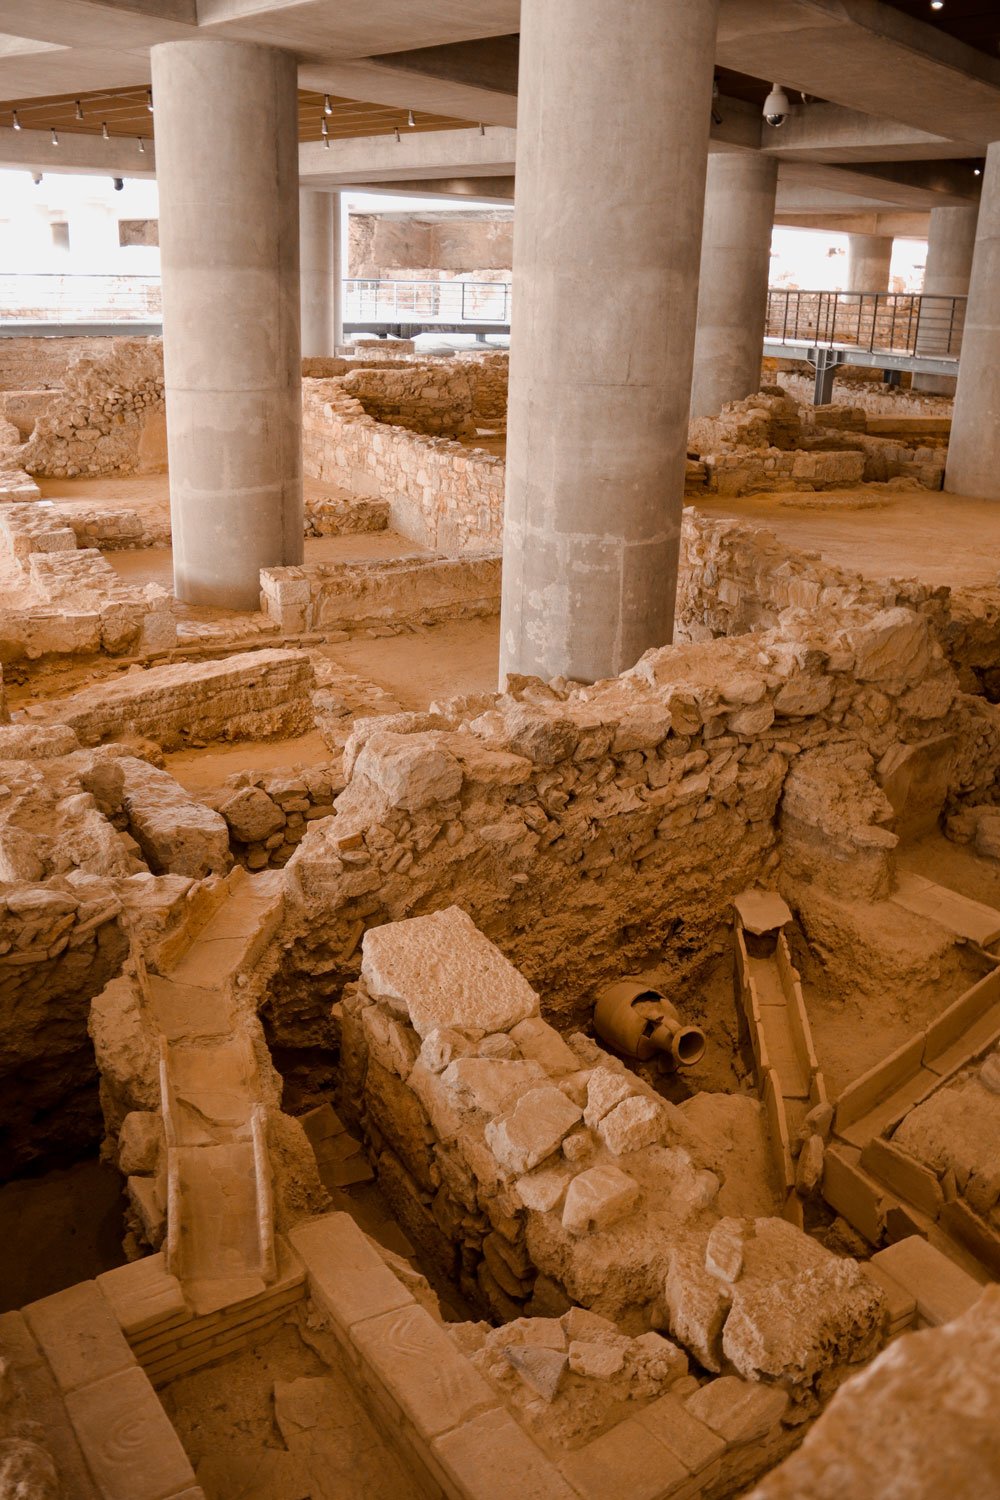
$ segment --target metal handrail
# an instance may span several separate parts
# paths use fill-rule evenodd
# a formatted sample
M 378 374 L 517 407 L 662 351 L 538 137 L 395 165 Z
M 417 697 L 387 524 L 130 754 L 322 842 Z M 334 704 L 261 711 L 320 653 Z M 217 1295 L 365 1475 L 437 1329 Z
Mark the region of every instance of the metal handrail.
M 904 293 L 871 293 L 768 289 L 765 338 L 791 344 L 860 349 L 871 353 L 957 359 L 960 353 L 968 298 Z

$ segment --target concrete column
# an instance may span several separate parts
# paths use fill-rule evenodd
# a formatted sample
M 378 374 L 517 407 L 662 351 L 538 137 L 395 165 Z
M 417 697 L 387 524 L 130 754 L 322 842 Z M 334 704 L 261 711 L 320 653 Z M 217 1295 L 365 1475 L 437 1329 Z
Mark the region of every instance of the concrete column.
M 988 147 L 976 236 L 945 481 L 948 491 L 1000 501 L 1000 140 Z
M 275 48 L 231 41 L 202 39 L 158 44 L 151 51 L 156 120 L 166 400 L 175 586 L 177 597 L 193 604 L 236 609 L 259 608 L 259 571 L 263 566 L 299 563 L 303 553 L 298 247 L 297 68 L 294 57 Z
M 303 356 L 332 356 L 343 341 L 342 292 L 343 276 L 341 224 L 341 194 L 300 188 L 299 197 L 300 229 L 301 340 Z
M 691 418 L 717 415 L 724 403 L 743 399 L 760 388 L 771 244 L 778 167 L 776 159 L 754 152 L 711 153 L 708 160 L 691 407 Z
M 968 295 L 977 227 L 978 207 L 943 207 L 931 210 L 921 310 L 916 346 L 918 352 L 930 354 L 948 353 L 949 335 L 962 332 L 962 316 L 956 313 L 954 330 L 952 324 L 953 307 L 949 301 L 937 304 L 928 299 L 939 297 L 949 299 Z M 955 377 L 916 373 L 911 380 L 912 389 L 932 394 L 954 395 L 956 387 Z
M 647 648 L 670 642 L 676 584 L 718 0 L 527 0 L 522 0 L 513 290 L 500 671 L 595 680 L 629 668 Z
M 847 292 L 885 293 L 889 290 L 893 238 L 885 236 L 850 234 L 848 252 Z

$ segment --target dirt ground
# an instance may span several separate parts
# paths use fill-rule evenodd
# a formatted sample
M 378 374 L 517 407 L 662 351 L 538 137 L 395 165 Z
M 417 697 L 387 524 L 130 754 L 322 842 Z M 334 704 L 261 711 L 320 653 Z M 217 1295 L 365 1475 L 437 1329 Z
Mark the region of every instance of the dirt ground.
M 817 551 L 831 563 L 876 579 L 912 577 L 933 585 L 996 584 L 1000 565 L 1000 506 L 991 501 L 924 490 L 898 491 L 855 488 L 828 492 L 760 494 L 725 500 L 698 499 L 697 509 L 706 515 L 732 518 L 768 527 L 786 544 L 807 551 Z
M 0 1187 L 0 1314 L 123 1264 L 123 1181 L 118 1171 L 93 1157 L 66 1168 L 12 1181 Z

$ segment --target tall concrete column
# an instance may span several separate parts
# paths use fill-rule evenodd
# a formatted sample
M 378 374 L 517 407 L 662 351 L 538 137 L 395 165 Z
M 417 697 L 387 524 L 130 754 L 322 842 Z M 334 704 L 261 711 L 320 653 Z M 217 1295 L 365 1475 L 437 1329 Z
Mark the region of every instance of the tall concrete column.
M 776 159 L 754 152 L 711 153 L 708 160 L 691 406 L 691 417 L 716 416 L 725 402 L 741 400 L 760 389 L 772 233 L 778 165 Z
M 303 551 L 298 247 L 297 70 L 295 58 L 279 49 L 240 42 L 200 39 L 159 44 L 151 50 L 156 126 L 166 397 L 175 593 L 191 604 L 237 609 L 259 608 L 259 571 L 263 566 L 300 563 Z
M 1000 501 L 1000 141 L 989 145 L 984 174 L 946 472 L 945 488 L 953 492 Z
M 343 340 L 342 290 L 343 286 L 341 219 L 341 194 L 302 189 L 299 193 L 300 232 L 301 340 L 303 356 L 332 356 Z
M 893 238 L 884 236 L 855 234 L 849 234 L 847 281 L 846 291 L 851 292 L 882 293 L 889 291 Z
M 718 0 L 522 0 L 501 646 L 501 671 L 594 680 L 627 670 L 647 648 L 671 641 L 684 474 Z
M 922 291 L 923 297 L 916 347 L 918 353 L 945 354 L 949 353 L 949 343 L 962 328 L 962 314 L 957 315 L 950 300 L 937 303 L 932 298 L 951 299 L 968 295 L 977 227 L 978 207 L 942 207 L 933 209 L 930 214 L 927 257 Z M 955 377 L 927 374 L 914 374 L 911 383 L 913 389 L 933 394 L 954 395 L 956 388 Z

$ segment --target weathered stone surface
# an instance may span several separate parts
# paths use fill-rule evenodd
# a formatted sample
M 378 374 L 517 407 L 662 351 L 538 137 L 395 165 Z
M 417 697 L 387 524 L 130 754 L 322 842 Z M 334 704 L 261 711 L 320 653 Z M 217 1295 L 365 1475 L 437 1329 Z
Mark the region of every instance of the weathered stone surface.
M 607 1228 L 630 1213 L 639 1203 L 640 1190 L 636 1181 L 618 1168 L 611 1166 L 597 1166 L 575 1176 L 568 1189 L 562 1219 L 563 1226 L 570 1234 L 581 1235 Z
M 490 1122 L 486 1128 L 486 1139 L 502 1168 L 511 1175 L 526 1173 L 541 1163 L 558 1148 L 564 1136 L 581 1118 L 581 1110 L 560 1090 L 550 1085 L 531 1089 L 519 1098 L 510 1113 L 499 1120 Z
M 154 873 L 172 873 L 197 878 L 227 871 L 231 862 L 228 830 L 220 815 L 192 798 L 169 774 L 133 757 L 123 757 L 119 763 L 124 774 L 124 804 L 129 820 L 129 828 Z
M 591 1073 L 587 1088 L 587 1101 L 584 1112 L 585 1123 L 593 1130 L 615 1106 L 636 1093 L 636 1085 L 631 1075 L 625 1071 L 617 1072 L 599 1065 Z
M 686 1400 L 685 1405 L 688 1411 L 731 1443 L 745 1443 L 763 1437 L 783 1415 L 788 1405 L 788 1398 L 785 1392 L 740 1380 L 731 1376 L 723 1376 L 706 1384 Z
M 488 1057 L 466 1057 L 457 1059 L 448 1066 L 441 1075 L 441 1080 L 458 1104 L 494 1117 L 510 1108 L 521 1094 L 548 1081 L 545 1071 L 535 1062 L 510 1060 Z
M 612 1108 L 599 1123 L 597 1131 L 607 1148 L 616 1156 L 639 1150 L 654 1143 L 662 1138 L 666 1125 L 665 1113 L 657 1101 L 645 1096 L 637 1096 L 624 1100 Z
M 466 913 L 455 905 L 440 912 L 368 930 L 364 936 L 362 974 L 369 993 L 409 1015 L 412 1026 L 423 1039 L 438 1027 L 454 1028 L 477 1038 L 492 1032 L 505 1030 L 538 1012 L 538 997 L 520 974 L 478 930 Z
M 219 810 L 234 838 L 247 843 L 266 839 L 285 825 L 285 815 L 268 794 L 258 787 L 252 786 L 241 789 L 219 806 Z
M 997 1441 L 996 1413 L 1000 1395 L 1000 1289 L 990 1286 L 968 1312 L 947 1325 L 897 1339 L 870 1365 L 843 1385 L 800 1448 L 752 1491 L 749 1500 L 841 1500 L 847 1495 L 893 1496 L 895 1500 L 977 1500 L 1000 1487 L 1000 1446 Z
M 555 1397 L 568 1363 L 567 1354 L 551 1348 L 510 1346 L 503 1349 L 504 1356 L 526 1385 L 545 1400 L 551 1402 Z
M 458 795 L 462 784 L 462 771 L 456 758 L 434 741 L 382 731 L 369 736 L 355 763 L 355 773 L 371 781 L 391 805 L 413 813 L 438 802 L 447 802 Z

